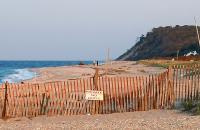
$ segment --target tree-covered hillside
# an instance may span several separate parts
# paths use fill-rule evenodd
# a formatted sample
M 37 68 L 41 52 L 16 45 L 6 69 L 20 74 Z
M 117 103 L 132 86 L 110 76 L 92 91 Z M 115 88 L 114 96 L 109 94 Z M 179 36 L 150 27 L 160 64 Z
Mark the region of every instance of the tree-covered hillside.
M 178 50 L 179 52 L 179 56 L 183 56 L 188 53 L 191 52 L 196 51 L 199 55 L 200 53 L 200 48 L 198 44 L 198 41 L 195 26 L 187 26 L 189 25 L 182 26 L 178 26 L 178 25 L 174 27 L 169 26 L 165 27 L 153 28 L 152 31 L 147 33 L 146 36 L 142 35 L 137 43 L 130 49 L 118 58 L 116 59 L 119 60 L 137 60 L 161 57 L 176 57 L 177 53 Z

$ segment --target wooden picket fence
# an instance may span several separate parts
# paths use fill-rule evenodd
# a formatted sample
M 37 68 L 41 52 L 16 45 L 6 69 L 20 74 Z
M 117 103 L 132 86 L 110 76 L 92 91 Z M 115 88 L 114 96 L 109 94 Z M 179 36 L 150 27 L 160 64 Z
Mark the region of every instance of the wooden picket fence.
M 183 102 L 184 101 L 197 100 L 199 99 L 200 85 L 200 64 L 191 64 L 189 65 L 177 65 L 172 67 L 173 79 L 173 85 L 175 96 L 175 101 Z
M 155 109 L 172 108 L 176 102 L 180 102 L 199 99 L 200 85 L 200 64 L 196 64 L 192 65 L 177 65 L 170 67 L 167 71 L 160 74 L 156 74 L 147 76 L 123 77 L 109 77 L 87 78 L 80 79 L 55 82 L 42 83 L 34 84 L 29 83 L 23 84 L 17 84 L 5 83 L 0 86 L 0 117 L 19 117 L 24 116 L 29 117 L 33 117 L 41 115 L 46 115 L 50 116 L 55 115 L 70 115 L 101 114 L 105 114 L 121 112 L 144 111 Z M 85 99 L 85 90 L 92 90 L 103 91 L 104 101 L 90 101 Z
M 165 73 L 146 76 L 126 77 L 99 77 L 96 83 L 94 82 L 94 78 L 89 78 L 74 80 L 70 80 L 59 82 L 54 82 L 34 84 L 11 84 L 7 83 L 3 84 L 0 88 L 0 116 L 5 117 L 21 117 L 19 116 L 34 117 L 40 115 L 64 115 L 97 114 L 106 114 L 120 112 L 145 111 L 153 109 L 170 108 L 173 106 L 175 96 L 174 95 L 173 85 L 171 82 L 173 78 L 170 80 L 170 71 L 163 72 Z M 91 101 L 85 100 L 85 90 L 92 90 L 103 91 L 104 95 L 104 101 Z

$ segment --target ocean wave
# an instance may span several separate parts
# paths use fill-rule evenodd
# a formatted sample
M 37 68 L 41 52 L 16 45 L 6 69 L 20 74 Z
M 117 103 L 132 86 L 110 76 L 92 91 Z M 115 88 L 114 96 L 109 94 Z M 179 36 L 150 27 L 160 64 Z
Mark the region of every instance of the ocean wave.
M 33 79 L 31 78 L 35 77 L 35 72 L 33 72 L 28 69 L 15 69 L 12 74 L 5 76 L 2 80 L 2 82 L 4 82 L 8 81 L 10 83 L 16 83 L 24 80 Z

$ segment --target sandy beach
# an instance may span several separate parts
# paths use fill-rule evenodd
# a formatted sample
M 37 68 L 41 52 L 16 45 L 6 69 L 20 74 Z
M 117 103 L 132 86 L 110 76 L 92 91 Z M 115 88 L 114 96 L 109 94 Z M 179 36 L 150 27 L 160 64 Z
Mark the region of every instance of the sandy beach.
M 55 67 L 39 68 L 35 69 L 31 69 L 32 71 L 37 72 L 38 76 L 37 77 L 30 80 L 25 81 L 28 82 L 46 82 L 59 81 L 63 81 L 69 79 L 78 79 L 88 77 L 93 77 L 95 72 L 95 68 L 99 68 L 99 75 L 102 76 L 106 76 L 104 75 L 111 76 L 134 76 L 147 75 L 159 73 L 160 73 L 167 70 L 166 69 L 158 67 L 152 67 L 137 63 L 138 62 L 132 61 L 113 61 L 113 62 L 107 65 L 103 64 L 96 67 L 93 65 L 83 65 L 69 66 Z
M 20 130 L 109 130 L 113 129 L 118 130 L 139 130 L 137 129 L 144 130 L 167 130 L 171 129 L 176 130 L 195 130 L 200 128 L 200 116 L 192 116 L 188 114 L 175 110 L 151 110 L 153 111 L 141 112 L 119 113 L 104 115 L 90 115 L 68 116 L 60 116 L 50 117 L 42 116 L 34 118 L 19 118 L 9 119 L 5 121 L 0 120 L 0 130 L 9 130 L 13 129 Z

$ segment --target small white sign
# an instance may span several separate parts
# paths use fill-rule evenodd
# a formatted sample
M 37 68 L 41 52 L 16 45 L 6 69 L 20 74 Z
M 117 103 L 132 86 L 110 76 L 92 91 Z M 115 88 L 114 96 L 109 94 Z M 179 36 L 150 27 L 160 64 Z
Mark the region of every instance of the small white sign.
M 88 100 L 103 100 L 103 91 L 96 91 L 90 90 L 86 90 L 85 95 L 85 99 Z

